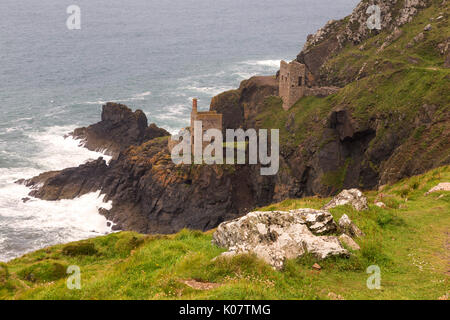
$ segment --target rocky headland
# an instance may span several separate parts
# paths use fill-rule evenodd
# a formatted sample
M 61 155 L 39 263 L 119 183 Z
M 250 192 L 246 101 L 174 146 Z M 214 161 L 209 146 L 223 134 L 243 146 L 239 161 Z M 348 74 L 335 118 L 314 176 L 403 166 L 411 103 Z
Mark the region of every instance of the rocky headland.
M 278 96 L 278 76 L 253 77 L 242 82 L 238 89 L 222 93 L 212 99 L 210 109 L 223 114 L 223 128 L 280 128 L 280 170 L 276 176 L 261 176 L 258 165 L 175 165 L 171 160 L 167 146 L 168 132 L 152 124 L 148 126 L 146 115 L 140 110 L 134 112 L 124 105 L 109 103 L 103 106 L 101 121 L 86 128 L 78 128 L 71 134 L 91 150 L 101 150 L 114 157 L 108 165 L 102 158 L 74 168 L 45 173 L 23 182 L 33 189 L 29 195 L 46 200 L 70 199 L 97 190 L 106 195 L 105 201 L 112 201 L 112 210 L 101 209 L 101 213 L 114 222 L 116 229 L 137 231 L 143 233 L 173 233 L 185 228 L 207 230 L 217 227 L 220 223 L 238 218 L 255 208 L 286 199 L 315 195 L 328 196 L 350 188 L 371 189 L 450 163 L 449 51 L 448 25 L 449 11 L 447 1 L 379 1 L 383 18 L 382 31 L 371 31 L 365 26 L 368 1 L 362 1 L 348 17 L 338 21 L 330 21 L 314 35 L 310 35 L 296 60 L 306 65 L 313 84 L 322 87 L 340 87 L 338 93 L 325 97 L 303 97 L 290 110 L 284 111 Z

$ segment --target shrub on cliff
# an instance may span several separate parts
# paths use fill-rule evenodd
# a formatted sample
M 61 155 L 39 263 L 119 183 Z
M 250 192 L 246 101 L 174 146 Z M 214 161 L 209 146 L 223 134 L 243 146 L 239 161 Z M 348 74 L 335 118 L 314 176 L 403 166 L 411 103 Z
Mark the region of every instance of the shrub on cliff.
M 52 261 L 42 261 L 44 262 L 39 262 L 30 266 L 26 267 L 18 272 L 18 274 L 21 279 L 33 282 L 49 282 L 57 280 L 62 278 L 66 276 L 66 272 L 67 268 L 66 266 L 58 262 Z
M 80 243 L 71 244 L 64 246 L 62 250 L 62 253 L 67 256 L 75 256 L 86 255 L 88 256 L 93 255 L 97 253 L 97 251 L 93 243 L 85 242 L 78 242 Z
M 115 246 L 115 250 L 118 254 L 122 255 L 126 255 L 130 254 L 131 251 L 137 248 L 143 244 L 144 242 L 144 237 L 141 235 L 127 234 L 122 238 L 121 238 L 116 242 Z

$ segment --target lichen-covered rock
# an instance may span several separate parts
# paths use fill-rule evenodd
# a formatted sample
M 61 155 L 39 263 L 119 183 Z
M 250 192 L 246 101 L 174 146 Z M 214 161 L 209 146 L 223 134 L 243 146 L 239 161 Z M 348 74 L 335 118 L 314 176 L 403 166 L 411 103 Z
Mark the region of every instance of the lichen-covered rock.
M 450 191 L 450 182 L 442 182 L 444 183 L 440 183 L 436 186 L 430 189 L 425 195 L 431 194 L 432 193 L 442 191 Z
M 385 209 L 387 208 L 386 204 L 382 202 L 378 201 L 380 202 L 376 202 L 375 205 L 380 208 Z
M 331 233 L 337 231 L 337 226 L 334 220 L 332 215 L 327 211 L 321 210 L 314 210 L 314 211 L 306 215 L 306 223 L 308 227 L 314 234 L 318 235 L 322 235 Z M 305 209 L 299 209 L 297 210 L 291 210 L 291 212 L 302 214 L 305 214 L 301 210 Z
M 314 226 L 318 217 L 327 217 L 322 211 L 310 209 L 299 209 L 288 212 L 280 211 L 258 212 L 252 212 L 243 217 L 227 222 L 221 223 L 213 236 L 213 244 L 228 248 L 229 251 L 224 254 L 226 256 L 242 253 L 253 253 L 275 268 L 280 270 L 284 265 L 285 259 L 291 259 L 300 257 L 306 253 L 310 253 L 320 259 L 324 259 L 331 256 L 348 256 L 348 251 L 343 248 L 337 237 L 333 236 L 315 236 L 308 226 Z
M 342 244 L 347 246 L 351 249 L 354 250 L 360 250 L 360 247 L 352 238 L 345 234 L 343 234 L 339 236 L 339 239 Z
M 328 210 L 335 207 L 348 204 L 352 205 L 355 209 L 359 211 L 368 209 L 367 199 L 362 192 L 357 189 L 351 189 L 347 190 L 344 190 L 336 196 L 327 204 L 322 209 Z
M 381 24 L 381 30 L 393 30 L 411 21 L 413 17 L 417 14 L 419 10 L 428 6 L 432 2 L 429 0 L 406 0 L 399 4 L 400 0 L 381 0 L 376 3 L 380 8 Z M 343 36 L 341 41 L 347 40 L 353 43 L 359 43 L 365 39 L 377 33 L 367 27 L 367 21 L 369 16 L 367 13 L 368 7 L 374 4 L 370 1 L 361 1 L 353 11 L 349 19 Z
M 352 222 L 346 214 L 344 214 L 340 219 L 338 223 L 340 228 L 342 232 L 352 237 L 359 237 L 363 236 L 363 232 Z

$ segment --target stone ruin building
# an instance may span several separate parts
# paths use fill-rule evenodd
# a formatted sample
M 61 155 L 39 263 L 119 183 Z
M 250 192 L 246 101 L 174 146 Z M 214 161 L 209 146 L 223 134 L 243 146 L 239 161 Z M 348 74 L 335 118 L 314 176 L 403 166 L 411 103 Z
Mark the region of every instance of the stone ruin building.
M 194 143 L 194 121 L 201 121 L 202 123 L 203 135 L 209 129 L 217 129 L 222 131 L 222 114 L 217 113 L 216 111 L 198 111 L 197 106 L 197 99 L 193 98 L 193 104 L 191 114 L 191 123 L 190 127 L 192 148 Z M 203 142 L 203 148 L 209 144 L 211 142 Z
M 222 131 L 222 114 L 220 114 L 215 111 L 198 111 L 198 101 L 195 97 L 193 100 L 191 115 L 190 118 L 190 128 L 181 130 L 189 130 L 190 132 L 192 151 L 193 153 L 194 143 L 194 121 L 202 121 L 202 126 L 203 134 L 209 129 L 217 129 Z M 174 146 L 180 142 L 169 139 L 168 146 L 170 152 Z M 211 142 L 203 142 L 203 150 L 207 145 Z
M 286 110 L 290 109 L 298 100 L 304 96 L 326 96 L 335 93 L 340 88 L 334 87 L 321 87 L 313 86 L 315 82 L 313 75 L 308 70 L 306 66 L 295 60 L 289 63 L 282 60 L 280 64 L 279 81 L 279 95 L 283 101 L 283 109 Z
M 288 63 L 282 60 L 280 64 L 279 85 L 279 94 L 283 101 L 283 109 L 287 110 L 293 105 L 302 97 L 303 97 L 305 92 L 306 74 L 306 66 L 296 61 Z

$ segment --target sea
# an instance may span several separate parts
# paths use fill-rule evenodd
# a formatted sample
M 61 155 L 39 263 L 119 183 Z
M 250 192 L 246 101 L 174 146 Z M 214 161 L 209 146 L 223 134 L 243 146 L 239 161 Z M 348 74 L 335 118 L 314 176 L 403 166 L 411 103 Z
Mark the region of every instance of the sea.
M 208 110 L 212 96 L 239 86 L 240 82 L 254 75 L 274 75 L 278 69 L 280 60 L 293 60 L 301 50 L 308 34 L 313 33 L 329 20 L 342 18 L 351 13 L 359 0 L 92 0 L 0 0 L 0 261 L 7 261 L 31 251 L 48 246 L 102 235 L 111 232 L 108 221 L 98 213 L 98 207 L 111 208 L 111 203 L 104 202 L 100 192 L 87 194 L 76 199 L 50 202 L 34 199 L 24 202 L 30 190 L 25 186 L 14 183 L 18 179 L 29 178 L 43 172 L 76 166 L 104 155 L 84 149 L 79 142 L 63 136 L 77 127 L 85 126 L 99 121 L 103 104 L 109 101 L 125 104 L 131 108 L 144 110 L 149 120 L 173 133 L 188 125 L 192 97 L 199 98 L 199 110 Z M 79 29 L 68 28 L 75 12 L 67 9 L 74 6 L 79 9 Z

